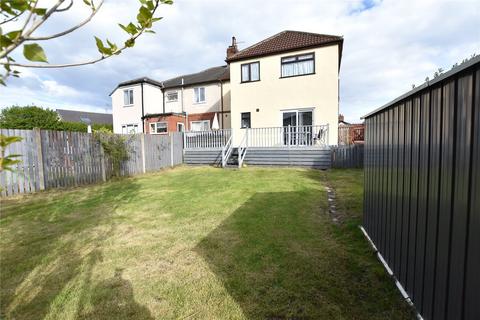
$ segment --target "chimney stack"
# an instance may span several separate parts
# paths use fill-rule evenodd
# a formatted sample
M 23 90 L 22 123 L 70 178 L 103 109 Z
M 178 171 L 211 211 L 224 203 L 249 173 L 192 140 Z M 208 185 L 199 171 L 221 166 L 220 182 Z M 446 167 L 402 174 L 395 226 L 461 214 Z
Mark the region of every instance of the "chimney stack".
M 236 39 L 233 35 L 232 39 L 232 43 L 227 49 L 226 54 L 227 52 L 227 57 L 225 58 L 229 59 L 232 56 L 238 52 L 237 44 Z
M 344 115 L 343 114 L 339 114 L 338 119 L 339 123 L 344 122 Z

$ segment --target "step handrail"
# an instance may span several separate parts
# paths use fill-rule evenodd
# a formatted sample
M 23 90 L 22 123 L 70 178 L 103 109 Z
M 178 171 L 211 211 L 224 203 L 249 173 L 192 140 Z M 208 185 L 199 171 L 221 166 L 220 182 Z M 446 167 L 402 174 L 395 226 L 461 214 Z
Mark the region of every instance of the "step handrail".
M 242 168 L 243 163 L 245 156 L 247 152 L 248 146 L 248 130 L 247 128 L 244 136 L 239 146 L 238 151 L 238 168 Z M 244 147 L 242 146 L 245 145 Z
M 226 165 L 229 158 L 231 154 L 233 149 L 232 146 L 232 136 L 230 136 L 230 137 L 225 145 L 222 149 L 222 167 L 224 168 Z

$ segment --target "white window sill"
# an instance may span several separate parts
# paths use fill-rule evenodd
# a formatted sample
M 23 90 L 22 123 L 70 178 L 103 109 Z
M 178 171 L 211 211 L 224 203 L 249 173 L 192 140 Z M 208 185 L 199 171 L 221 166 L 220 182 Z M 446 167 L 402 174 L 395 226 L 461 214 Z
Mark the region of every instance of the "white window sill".
M 169 101 L 166 101 L 166 103 L 177 102 L 179 101 L 177 100 L 173 100 Z
M 204 104 L 207 102 L 205 101 L 203 101 L 201 102 L 196 102 L 192 103 L 195 105 Z
M 133 107 L 134 105 L 135 104 L 131 104 L 129 105 L 125 105 L 122 107 Z

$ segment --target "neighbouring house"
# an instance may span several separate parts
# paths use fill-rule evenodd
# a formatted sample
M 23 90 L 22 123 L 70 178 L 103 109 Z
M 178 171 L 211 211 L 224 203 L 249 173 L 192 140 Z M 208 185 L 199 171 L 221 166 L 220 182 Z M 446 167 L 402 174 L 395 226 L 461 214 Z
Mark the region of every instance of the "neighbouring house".
M 99 113 L 91 112 L 79 111 L 60 109 L 55 110 L 58 115 L 60 120 L 68 122 L 89 123 L 93 124 L 106 125 L 113 125 L 113 117 L 111 113 Z
M 364 143 L 365 127 L 364 123 L 349 123 L 344 120 L 344 115 L 340 114 L 338 119 L 338 145 L 343 145 L 362 144 Z
M 165 81 L 158 81 L 145 77 L 120 83 L 111 93 L 113 112 L 114 132 L 119 133 L 141 132 L 159 134 L 175 131 L 206 131 L 218 129 L 232 129 L 234 145 L 239 145 L 246 132 L 245 128 L 289 128 L 288 134 L 282 131 L 282 143 L 300 142 L 299 136 L 313 138 L 322 135 L 327 144 L 337 144 L 337 124 L 339 105 L 339 70 L 342 56 L 343 38 L 338 36 L 292 31 L 284 31 L 242 50 L 238 50 L 235 36 L 227 50 L 226 65 L 207 69 L 200 72 L 176 77 Z

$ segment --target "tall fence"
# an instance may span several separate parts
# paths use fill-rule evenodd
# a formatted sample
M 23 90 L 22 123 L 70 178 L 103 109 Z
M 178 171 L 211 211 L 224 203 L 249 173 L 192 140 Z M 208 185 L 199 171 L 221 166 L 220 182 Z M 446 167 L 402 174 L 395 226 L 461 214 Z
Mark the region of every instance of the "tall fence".
M 0 133 L 9 136 L 19 136 L 23 138 L 21 142 L 13 143 L 6 149 L 6 154 L 20 154 L 22 161 L 14 167 L 12 172 L 6 171 L 0 173 L 1 196 L 8 196 L 54 188 L 69 187 L 105 181 L 113 174 L 113 163 L 104 152 L 99 142 L 94 138 L 92 134 L 75 132 L 40 130 L 22 130 L 0 129 Z M 139 174 L 183 163 L 183 139 L 181 133 L 173 133 L 169 135 L 145 135 L 141 134 L 125 136 L 129 158 L 121 163 L 120 174 L 124 176 Z
M 480 169 L 480 58 L 477 57 L 464 65 L 407 94 L 366 116 L 366 134 L 364 227 L 389 266 L 412 300 L 418 310 L 425 319 L 454 319 L 467 320 L 480 319 Z
M 331 164 L 333 168 L 363 168 L 364 164 L 364 144 L 358 144 L 356 145 L 331 146 L 331 155 L 332 159 Z

